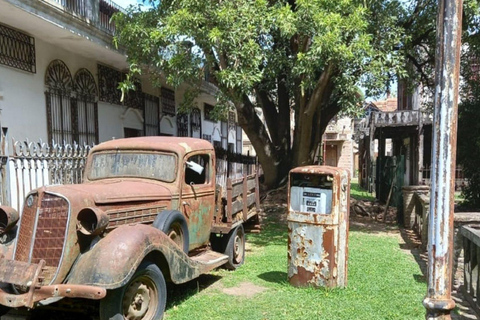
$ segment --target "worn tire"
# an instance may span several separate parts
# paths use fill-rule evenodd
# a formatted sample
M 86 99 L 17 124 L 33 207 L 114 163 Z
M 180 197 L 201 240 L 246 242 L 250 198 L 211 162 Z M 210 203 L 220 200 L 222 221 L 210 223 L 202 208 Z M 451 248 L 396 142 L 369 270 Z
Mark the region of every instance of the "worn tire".
M 109 290 L 106 297 L 100 301 L 100 320 L 159 320 L 163 318 L 167 296 L 165 279 L 160 269 L 153 263 L 144 260 L 140 265 L 128 283 L 122 287 L 113 290 Z
M 1 305 L 0 306 L 0 317 L 8 313 L 11 309 L 11 308 Z
M 243 265 L 245 256 L 245 234 L 244 230 L 243 225 L 239 225 L 239 226 L 229 232 L 226 239 L 226 245 L 224 253 L 228 256 L 228 262 L 223 266 L 227 269 L 231 270 L 235 270 L 242 265 Z
M 185 218 L 179 211 L 173 210 L 166 210 L 159 213 L 155 219 L 152 225 L 156 228 L 164 232 L 168 236 L 187 254 L 189 250 L 189 237 L 188 226 L 187 222 Z

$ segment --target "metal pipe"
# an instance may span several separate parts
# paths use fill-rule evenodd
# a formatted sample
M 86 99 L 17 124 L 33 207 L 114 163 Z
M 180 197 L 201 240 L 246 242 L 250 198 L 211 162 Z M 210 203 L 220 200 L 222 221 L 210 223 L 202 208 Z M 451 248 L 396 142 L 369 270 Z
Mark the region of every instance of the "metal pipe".
M 432 178 L 428 234 L 428 286 L 427 295 L 423 303 L 427 310 L 426 319 L 447 320 L 451 319 L 450 314 L 456 303 L 451 299 L 453 248 L 453 221 L 455 168 L 457 129 L 457 112 L 461 32 L 462 8 L 462 0 L 440 0 L 437 19 L 436 68 L 434 107 L 434 112 L 432 160 Z

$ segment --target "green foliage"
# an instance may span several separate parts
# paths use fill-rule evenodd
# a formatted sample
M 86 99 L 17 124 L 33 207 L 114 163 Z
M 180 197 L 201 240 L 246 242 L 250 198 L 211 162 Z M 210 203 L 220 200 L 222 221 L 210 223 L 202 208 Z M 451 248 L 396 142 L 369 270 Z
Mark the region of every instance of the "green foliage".
M 369 92 L 377 94 L 383 90 L 390 77 L 401 69 L 401 56 L 391 49 L 400 42 L 401 30 L 396 24 L 399 5 L 397 1 L 314 1 L 310 0 L 286 1 L 245 0 L 231 1 L 209 1 L 184 0 L 152 2 L 150 7 L 130 7 L 127 14 L 119 14 L 114 17 L 118 32 L 115 41 L 127 49 L 129 62 L 149 67 L 150 73 L 162 72 L 169 84 L 176 86 L 184 82 L 198 86 L 203 76 L 203 71 L 209 71 L 212 78 L 230 100 L 234 101 L 244 94 L 252 94 L 254 89 L 275 90 L 274 82 L 279 74 L 286 74 L 289 88 L 293 92 L 299 87 L 304 94 L 315 87 L 321 72 L 329 62 L 337 66 L 336 84 L 343 100 L 356 99 L 355 88 L 360 85 L 369 88 Z
M 271 188 L 282 180 L 291 166 L 311 163 L 328 121 L 338 114 L 355 114 L 361 106 L 363 97 L 359 92 L 358 87 L 365 87 L 367 96 L 376 96 L 386 92 L 397 77 L 416 79 L 407 73 L 406 61 L 417 61 L 423 68 L 425 59 L 429 63 L 434 48 L 435 0 L 404 1 L 400 0 L 234 0 L 219 1 L 179 0 L 149 1 L 149 7 L 130 7 L 126 14 L 120 13 L 113 16 L 118 30 L 114 42 L 126 49 L 129 63 L 148 71 L 156 83 L 163 78 L 170 85 L 176 87 L 184 83 L 194 88 L 181 106 L 181 112 L 187 112 L 200 90 L 205 74 L 219 90 L 215 114 L 222 115 L 230 108 L 236 108 L 239 123 L 250 138 L 265 171 L 265 183 Z M 295 127 L 291 129 L 290 110 L 295 111 Z M 258 118 L 255 108 L 263 109 L 263 119 Z M 430 77 L 431 70 L 423 73 Z M 132 74 L 140 72 L 137 68 Z

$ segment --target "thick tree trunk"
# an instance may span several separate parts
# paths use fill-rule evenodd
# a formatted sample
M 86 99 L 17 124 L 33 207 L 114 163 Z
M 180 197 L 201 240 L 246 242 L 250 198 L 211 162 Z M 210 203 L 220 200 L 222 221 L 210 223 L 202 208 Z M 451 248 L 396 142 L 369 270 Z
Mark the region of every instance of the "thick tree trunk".
M 329 82 L 332 76 L 334 67 L 331 65 L 327 65 L 321 75 L 309 99 L 305 99 L 304 94 L 297 95 L 300 101 L 296 104 L 299 106 L 298 118 L 295 122 L 295 134 L 293 150 L 294 150 L 294 157 L 293 166 L 300 166 L 312 164 L 313 160 L 312 155 L 312 150 L 316 148 L 315 141 L 319 141 L 321 137 L 312 137 L 312 132 L 319 136 L 321 130 L 314 130 L 314 126 L 320 125 L 321 121 L 321 109 L 323 101 L 328 100 L 325 95 L 331 95 L 331 90 L 327 90 Z
M 255 112 L 254 106 L 247 97 L 244 97 L 243 102 L 236 103 L 235 105 L 237 112 L 239 125 L 240 125 L 247 135 L 255 150 L 264 173 L 264 184 L 268 190 L 269 189 L 277 186 L 285 173 L 285 165 L 280 157 L 279 158 L 274 146 L 270 139 L 264 124 Z

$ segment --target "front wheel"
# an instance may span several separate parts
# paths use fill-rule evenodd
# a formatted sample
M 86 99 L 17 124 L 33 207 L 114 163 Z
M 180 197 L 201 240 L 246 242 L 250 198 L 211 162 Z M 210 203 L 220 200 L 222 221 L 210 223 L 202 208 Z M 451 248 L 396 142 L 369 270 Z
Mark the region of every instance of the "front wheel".
M 166 302 L 166 283 L 163 275 L 158 266 L 150 262 L 142 262 L 129 282 L 122 287 L 113 290 L 109 290 L 106 297 L 100 301 L 100 320 L 159 320 L 163 318 Z
M 186 253 L 188 254 L 189 248 L 189 239 L 188 226 L 187 222 L 185 218 L 179 211 L 173 210 L 165 210 L 160 212 L 154 221 L 152 226 L 162 231 L 173 241 Z

